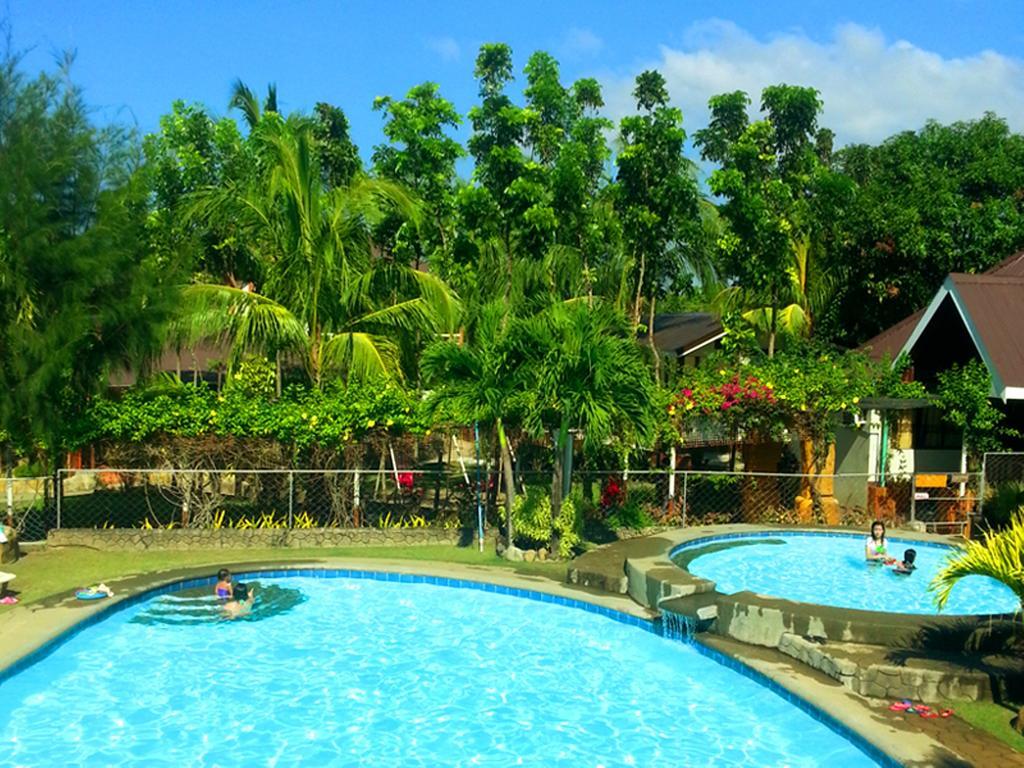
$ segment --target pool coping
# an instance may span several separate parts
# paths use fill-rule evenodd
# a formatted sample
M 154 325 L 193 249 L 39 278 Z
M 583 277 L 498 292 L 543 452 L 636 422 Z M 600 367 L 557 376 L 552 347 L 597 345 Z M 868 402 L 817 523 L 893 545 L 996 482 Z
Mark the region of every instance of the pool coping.
M 429 568 L 417 568 L 411 573 L 407 564 L 397 567 L 377 561 L 364 561 L 357 564 L 350 562 L 336 567 L 322 563 L 254 563 L 231 566 L 232 573 L 238 578 L 303 576 L 315 578 L 350 578 L 402 583 L 426 583 L 459 588 L 475 589 L 560 605 L 596 614 L 664 637 L 661 621 L 615 597 L 541 579 L 539 583 L 528 586 L 514 586 L 487 580 L 439 575 Z M 191 568 L 165 575 L 153 583 L 119 594 L 96 605 L 86 602 L 79 618 L 37 638 L 31 649 L 14 657 L 0 660 L 0 684 L 42 660 L 81 632 L 119 612 L 155 596 L 214 584 L 217 578 L 207 568 Z M 843 722 L 838 715 L 814 703 L 779 680 L 739 658 L 698 641 L 689 643 L 698 653 L 742 675 L 773 692 L 847 741 L 879 765 L 898 768 L 904 764 L 867 734 Z M 614 607 L 607 606 L 608 602 L 623 603 Z M 507 574 L 487 573 L 491 577 Z M 446 564 L 444 570 L 453 570 Z

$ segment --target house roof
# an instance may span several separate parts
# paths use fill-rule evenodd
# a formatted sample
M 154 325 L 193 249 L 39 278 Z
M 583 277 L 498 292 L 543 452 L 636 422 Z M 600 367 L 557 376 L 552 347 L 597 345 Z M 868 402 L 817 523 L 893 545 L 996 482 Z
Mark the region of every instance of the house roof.
M 659 350 L 680 355 L 690 354 L 697 350 L 722 338 L 726 334 L 718 317 L 708 313 L 672 313 L 656 315 L 654 319 L 654 344 Z M 648 335 L 644 334 L 641 338 L 646 339 Z
M 161 356 L 151 363 L 150 368 L 151 372 L 174 372 L 178 370 L 203 372 L 214 371 L 228 360 L 231 351 L 225 346 L 220 346 L 214 343 L 198 343 L 193 348 L 183 349 L 179 352 L 172 348 L 165 349 Z M 119 388 L 132 386 L 137 383 L 138 377 L 135 371 L 123 370 L 112 371 L 108 379 L 109 386 Z
M 1007 271 L 975 275 L 954 273 L 949 275 L 928 306 L 921 315 L 900 349 L 901 353 L 909 353 L 944 301 L 951 300 L 963 321 L 977 352 L 988 368 L 992 378 L 994 396 L 1003 399 L 1024 399 L 1024 336 L 1020 333 L 1024 325 L 1024 274 L 1018 277 L 1007 273 L 1018 268 L 1024 259 L 1019 258 L 1015 263 L 1004 262 Z
M 860 348 L 865 351 L 872 357 L 880 360 L 884 358 L 895 361 L 907 340 L 913 332 L 925 309 L 922 309 L 904 319 L 862 344 Z
M 1007 258 L 994 267 L 986 271 L 984 274 L 1011 277 L 1024 277 L 1024 251 L 1020 251 Z

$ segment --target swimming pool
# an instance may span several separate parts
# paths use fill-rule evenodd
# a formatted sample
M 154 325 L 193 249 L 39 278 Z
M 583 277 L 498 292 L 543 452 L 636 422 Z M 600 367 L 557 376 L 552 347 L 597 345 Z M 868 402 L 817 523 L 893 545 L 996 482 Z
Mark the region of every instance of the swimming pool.
M 890 551 L 899 558 L 907 547 L 917 551 L 917 570 L 910 576 L 899 576 L 889 567 L 867 564 L 863 556 L 865 535 L 825 533 L 772 532 L 761 534 L 745 534 L 697 539 L 673 550 L 671 558 L 695 576 L 715 582 L 717 590 L 728 595 L 743 591 L 801 602 L 845 608 L 901 613 L 934 615 L 939 613 L 928 584 L 955 547 L 889 538 Z M 1020 603 L 1008 587 L 986 577 L 972 576 L 964 579 L 954 589 L 943 614 L 966 615 L 1013 613 Z
M 566 605 L 444 585 L 349 578 L 274 577 L 259 577 L 262 592 L 273 596 L 274 605 L 246 620 L 224 621 L 195 594 L 164 594 L 133 605 L 78 633 L 44 658 L 0 683 L 0 766 L 208 765 L 543 766 L 876 765 L 865 753 L 801 709 L 747 677 L 685 645 L 621 621 Z

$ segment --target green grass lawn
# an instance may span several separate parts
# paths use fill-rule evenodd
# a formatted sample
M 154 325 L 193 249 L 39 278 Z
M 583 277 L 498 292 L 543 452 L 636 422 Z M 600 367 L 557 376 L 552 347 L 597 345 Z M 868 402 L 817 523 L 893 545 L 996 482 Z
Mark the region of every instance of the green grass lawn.
M 957 701 L 950 704 L 958 716 L 973 726 L 989 733 L 998 738 L 1019 752 L 1024 752 L 1024 737 L 1016 732 L 1010 723 L 1017 713 L 1017 709 L 990 702 Z
M 302 561 L 311 561 L 328 557 L 342 557 L 428 561 L 508 568 L 516 572 L 543 576 L 560 581 L 566 580 L 566 562 L 511 563 L 498 557 L 491 548 L 481 553 L 475 546 L 428 545 L 412 547 L 362 547 L 307 549 L 228 550 L 127 552 L 103 552 L 86 549 L 31 549 L 16 563 L 3 565 L 3 570 L 16 574 L 17 578 L 11 585 L 24 606 L 80 587 L 105 582 L 110 583 L 121 578 L 181 568 L 209 566 L 213 569 L 224 563 Z

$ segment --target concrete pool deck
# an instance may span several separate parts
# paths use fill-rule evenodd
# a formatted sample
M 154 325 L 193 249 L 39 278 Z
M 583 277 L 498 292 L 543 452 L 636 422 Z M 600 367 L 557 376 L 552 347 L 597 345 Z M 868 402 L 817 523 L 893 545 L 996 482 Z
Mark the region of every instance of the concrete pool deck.
M 985 765 L 1024 766 L 1024 757 L 993 738 L 954 719 L 919 723 L 917 718 L 896 715 L 847 690 L 823 674 L 813 671 L 775 650 L 754 648 L 725 638 L 704 637 L 700 641 L 707 647 L 741 661 L 790 693 L 819 708 L 878 749 L 907 767 Z M 543 576 L 519 574 L 499 568 L 435 562 L 326 557 L 302 561 L 225 561 L 224 565 L 236 572 L 267 570 L 316 569 L 346 569 L 409 574 L 467 580 L 544 593 L 615 610 L 640 619 L 652 620 L 656 613 L 622 594 L 613 594 L 598 588 L 562 583 Z M 116 594 L 111 599 L 93 602 L 78 602 L 71 593 L 34 603 L 16 606 L 0 614 L 0 674 L 68 630 L 117 604 L 161 585 L 212 575 L 210 566 L 169 570 L 126 578 L 110 583 Z

